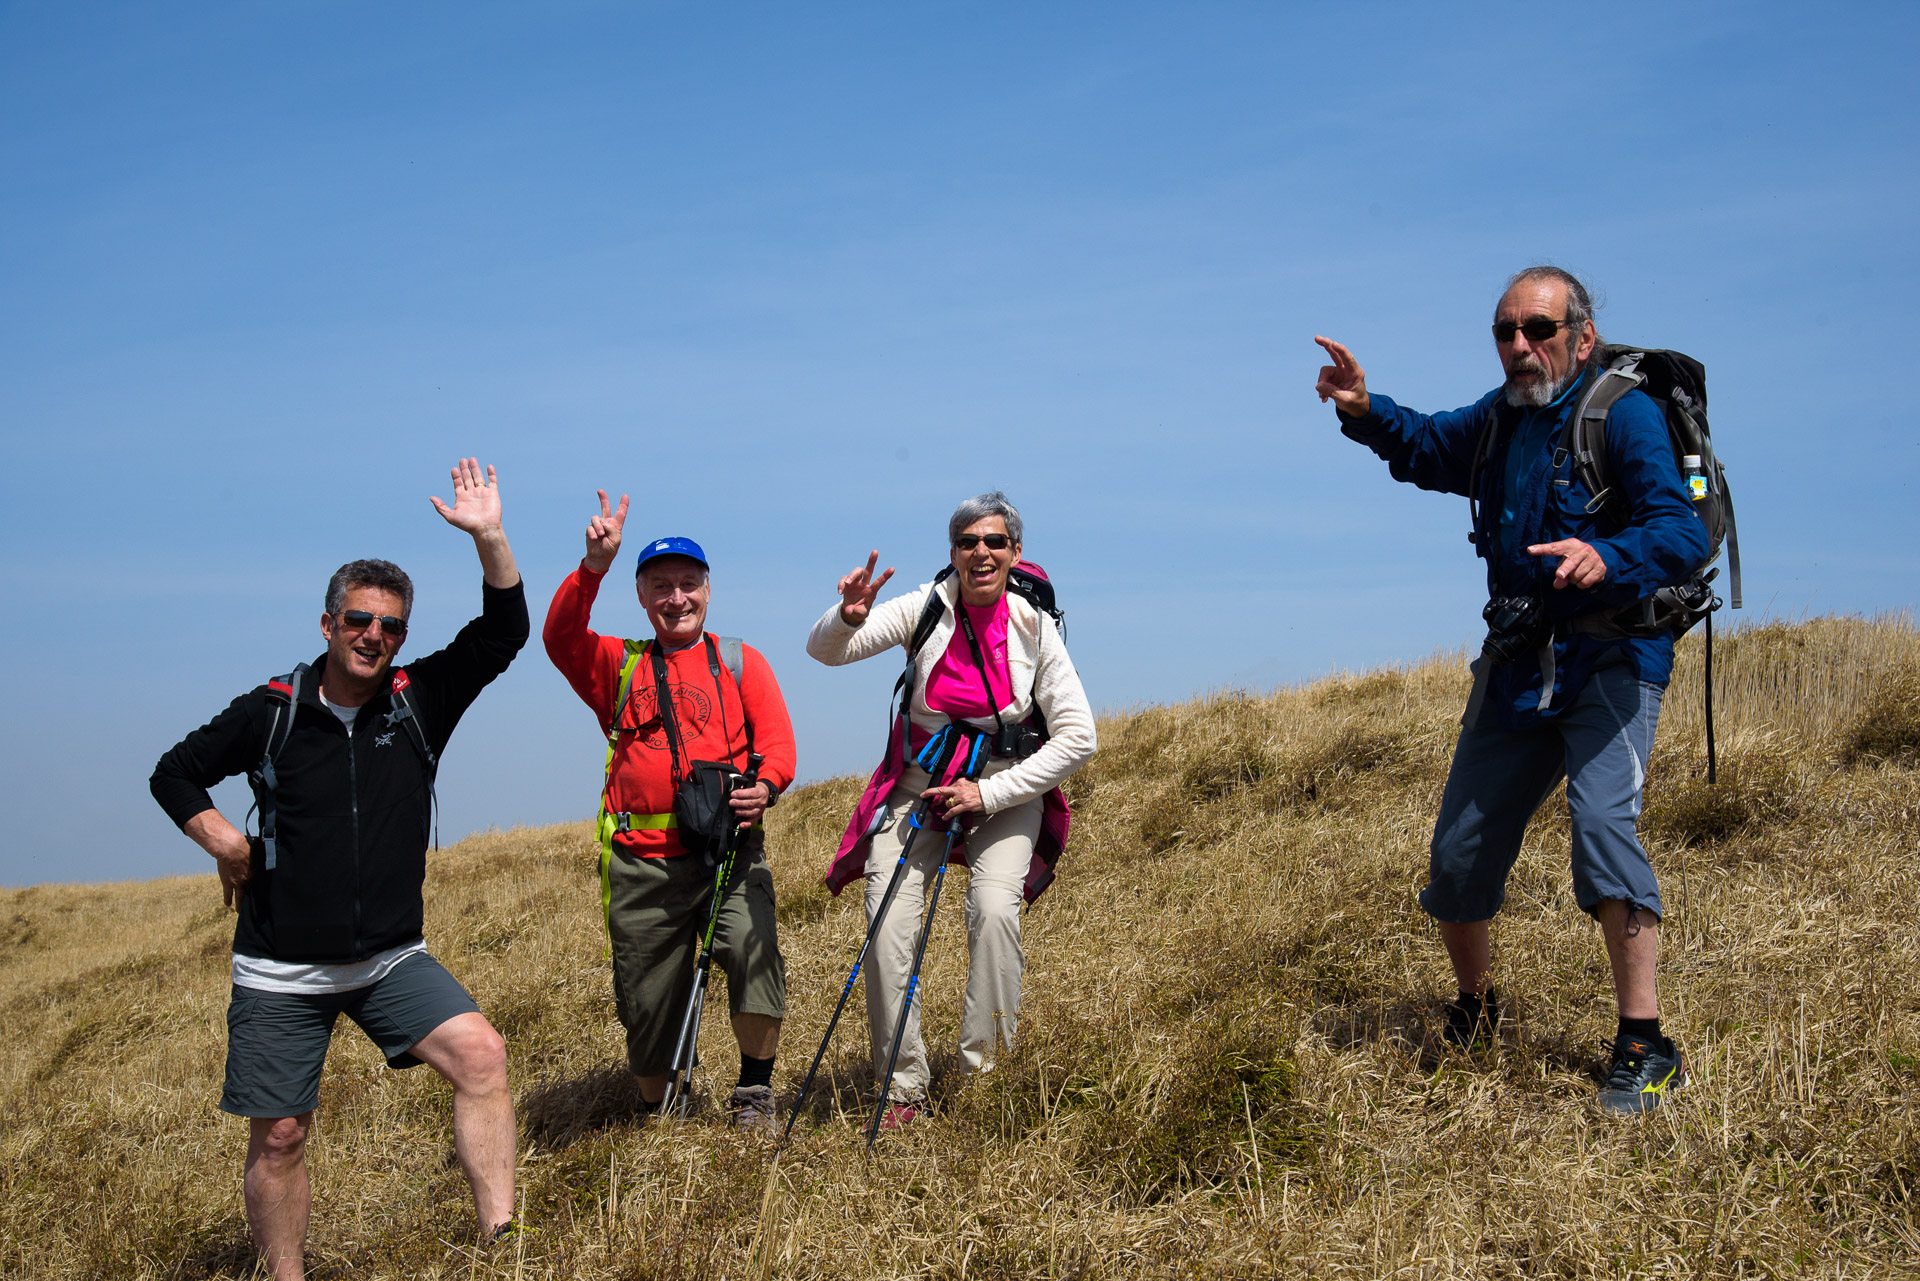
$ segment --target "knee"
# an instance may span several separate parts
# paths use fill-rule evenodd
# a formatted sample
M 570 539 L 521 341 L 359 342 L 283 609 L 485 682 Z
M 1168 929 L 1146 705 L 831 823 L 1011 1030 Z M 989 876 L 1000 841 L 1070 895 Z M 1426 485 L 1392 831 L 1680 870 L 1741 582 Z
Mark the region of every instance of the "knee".
M 450 1074 L 457 1089 L 486 1092 L 504 1088 L 507 1082 L 507 1053 L 504 1039 L 485 1019 L 477 1019 L 472 1026 L 462 1029 L 453 1057 L 454 1071 Z
M 296 1166 L 302 1161 L 311 1123 L 311 1113 L 293 1117 L 254 1120 L 252 1128 L 252 1145 L 254 1158 L 276 1168 Z

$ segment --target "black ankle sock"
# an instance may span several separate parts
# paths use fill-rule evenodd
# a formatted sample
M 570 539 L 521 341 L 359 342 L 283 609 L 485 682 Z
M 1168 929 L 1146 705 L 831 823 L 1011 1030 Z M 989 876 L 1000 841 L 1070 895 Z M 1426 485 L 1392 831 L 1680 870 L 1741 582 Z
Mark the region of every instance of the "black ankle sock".
M 771 1056 L 764 1058 L 753 1058 L 742 1053 L 741 1058 L 741 1069 L 738 1087 L 766 1086 L 770 1087 L 775 1058 Z
M 1458 992 L 1455 1003 L 1471 1016 L 1476 1016 L 1484 1010 L 1497 1011 L 1499 1004 L 1496 990 L 1489 986 L 1484 994 L 1476 995 L 1468 993 L 1463 990 Z
M 1628 1036 L 1645 1040 L 1664 1053 L 1671 1053 L 1671 1044 L 1662 1035 L 1658 1017 L 1644 1019 L 1628 1018 L 1623 1016 L 1618 1019 L 1618 1036 Z

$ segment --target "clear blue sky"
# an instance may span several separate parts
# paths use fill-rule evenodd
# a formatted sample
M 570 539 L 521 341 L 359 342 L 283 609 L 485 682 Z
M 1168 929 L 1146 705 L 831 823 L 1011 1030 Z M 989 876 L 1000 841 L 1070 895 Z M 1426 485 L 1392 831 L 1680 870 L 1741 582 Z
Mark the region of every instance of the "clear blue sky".
M 410 652 L 435 648 L 479 605 L 472 546 L 428 507 L 459 454 L 495 463 L 536 620 L 576 559 L 595 487 L 633 494 L 632 537 L 688 533 L 714 557 L 713 626 L 763 648 L 789 694 L 807 779 L 869 768 L 880 747 L 892 661 L 829 671 L 801 648 L 838 575 L 876 546 L 910 584 L 942 563 L 945 516 L 962 496 L 1002 486 L 1027 514 L 1027 551 L 1060 581 L 1072 649 L 1096 706 L 1114 709 L 1409 659 L 1476 638 L 1483 585 L 1460 501 L 1397 486 L 1312 397 L 1319 331 L 1349 342 L 1377 388 L 1423 409 L 1465 404 L 1499 381 L 1486 323 L 1503 276 L 1545 258 L 1587 277 L 1611 338 L 1691 351 L 1708 365 L 1715 427 L 1738 496 L 1751 616 L 1907 608 L 1916 560 L 1897 513 L 1912 509 L 1920 440 L 1901 363 L 1914 338 L 1917 12 L 1912 6 L 1276 4 L 284 4 L 0 7 L 0 430 L 5 431 L 0 884 L 141 877 L 208 868 L 147 796 L 153 760 L 237 693 L 317 653 L 323 581 L 345 559 L 378 554 L 408 567 L 420 588 Z M 466 718 L 442 769 L 443 835 L 590 813 L 603 746 L 536 640 Z M 641 633 L 631 596 L 610 589 L 595 616 L 602 631 Z

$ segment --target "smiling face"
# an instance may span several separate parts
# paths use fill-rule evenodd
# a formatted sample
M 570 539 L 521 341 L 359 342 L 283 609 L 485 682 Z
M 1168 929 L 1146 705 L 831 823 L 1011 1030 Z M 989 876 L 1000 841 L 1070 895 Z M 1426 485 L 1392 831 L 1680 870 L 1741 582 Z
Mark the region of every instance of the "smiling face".
M 950 549 L 951 561 L 960 585 L 961 598 L 965 604 L 977 607 L 993 605 L 1006 593 L 1011 568 L 1020 558 L 1021 544 L 1012 542 L 997 550 L 989 547 L 985 541 L 976 541 L 970 549 L 956 545 Z M 983 518 L 966 527 L 959 541 L 993 535 L 1004 539 L 1007 535 L 1006 518 L 996 515 Z
M 694 560 L 677 556 L 665 556 L 648 562 L 638 577 L 636 585 L 638 597 L 654 628 L 657 640 L 665 647 L 680 648 L 697 641 L 701 636 L 710 598 L 710 588 L 707 571 Z
M 1535 341 L 1516 331 L 1510 341 L 1495 343 L 1507 377 L 1506 392 L 1509 402 L 1517 406 L 1542 406 L 1550 403 L 1576 379 L 1592 353 L 1597 336 L 1591 320 L 1576 329 L 1562 325 L 1551 338 Z M 1564 321 L 1567 316 L 1567 287 L 1563 281 L 1542 277 L 1519 280 L 1501 299 L 1493 320 L 1518 325 L 1537 320 Z
M 325 690 L 329 699 L 347 707 L 361 704 L 379 688 L 404 640 L 404 635 L 389 635 L 379 620 L 382 615 L 403 618 L 407 615 L 401 595 L 378 587 L 357 586 L 346 589 L 338 614 L 322 613 L 320 626 L 328 645 Z M 344 615 L 350 611 L 365 611 L 375 617 L 366 628 L 355 628 L 345 622 Z

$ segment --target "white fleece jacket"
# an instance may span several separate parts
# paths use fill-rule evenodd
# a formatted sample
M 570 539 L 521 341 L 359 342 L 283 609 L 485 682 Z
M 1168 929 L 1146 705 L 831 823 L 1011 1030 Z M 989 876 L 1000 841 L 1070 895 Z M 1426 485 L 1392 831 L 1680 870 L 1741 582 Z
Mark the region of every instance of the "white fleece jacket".
M 1045 718 L 1050 739 L 1035 754 L 980 782 L 982 804 L 992 814 L 1046 794 L 1090 761 L 1097 747 L 1094 719 L 1080 680 L 1053 620 L 1017 594 L 1009 593 L 1008 664 L 1015 701 L 999 711 L 1009 725 L 1025 719 L 1037 703 Z M 861 627 L 850 627 L 841 619 L 838 601 L 813 626 L 807 642 L 807 653 L 823 663 L 836 666 L 858 661 L 908 643 L 930 591 L 938 591 L 946 607 L 917 657 L 910 720 L 928 733 L 936 732 L 951 720 L 924 702 L 928 679 L 956 631 L 957 580 L 951 578 L 875 605 Z M 992 720 L 974 725 L 991 732 Z

